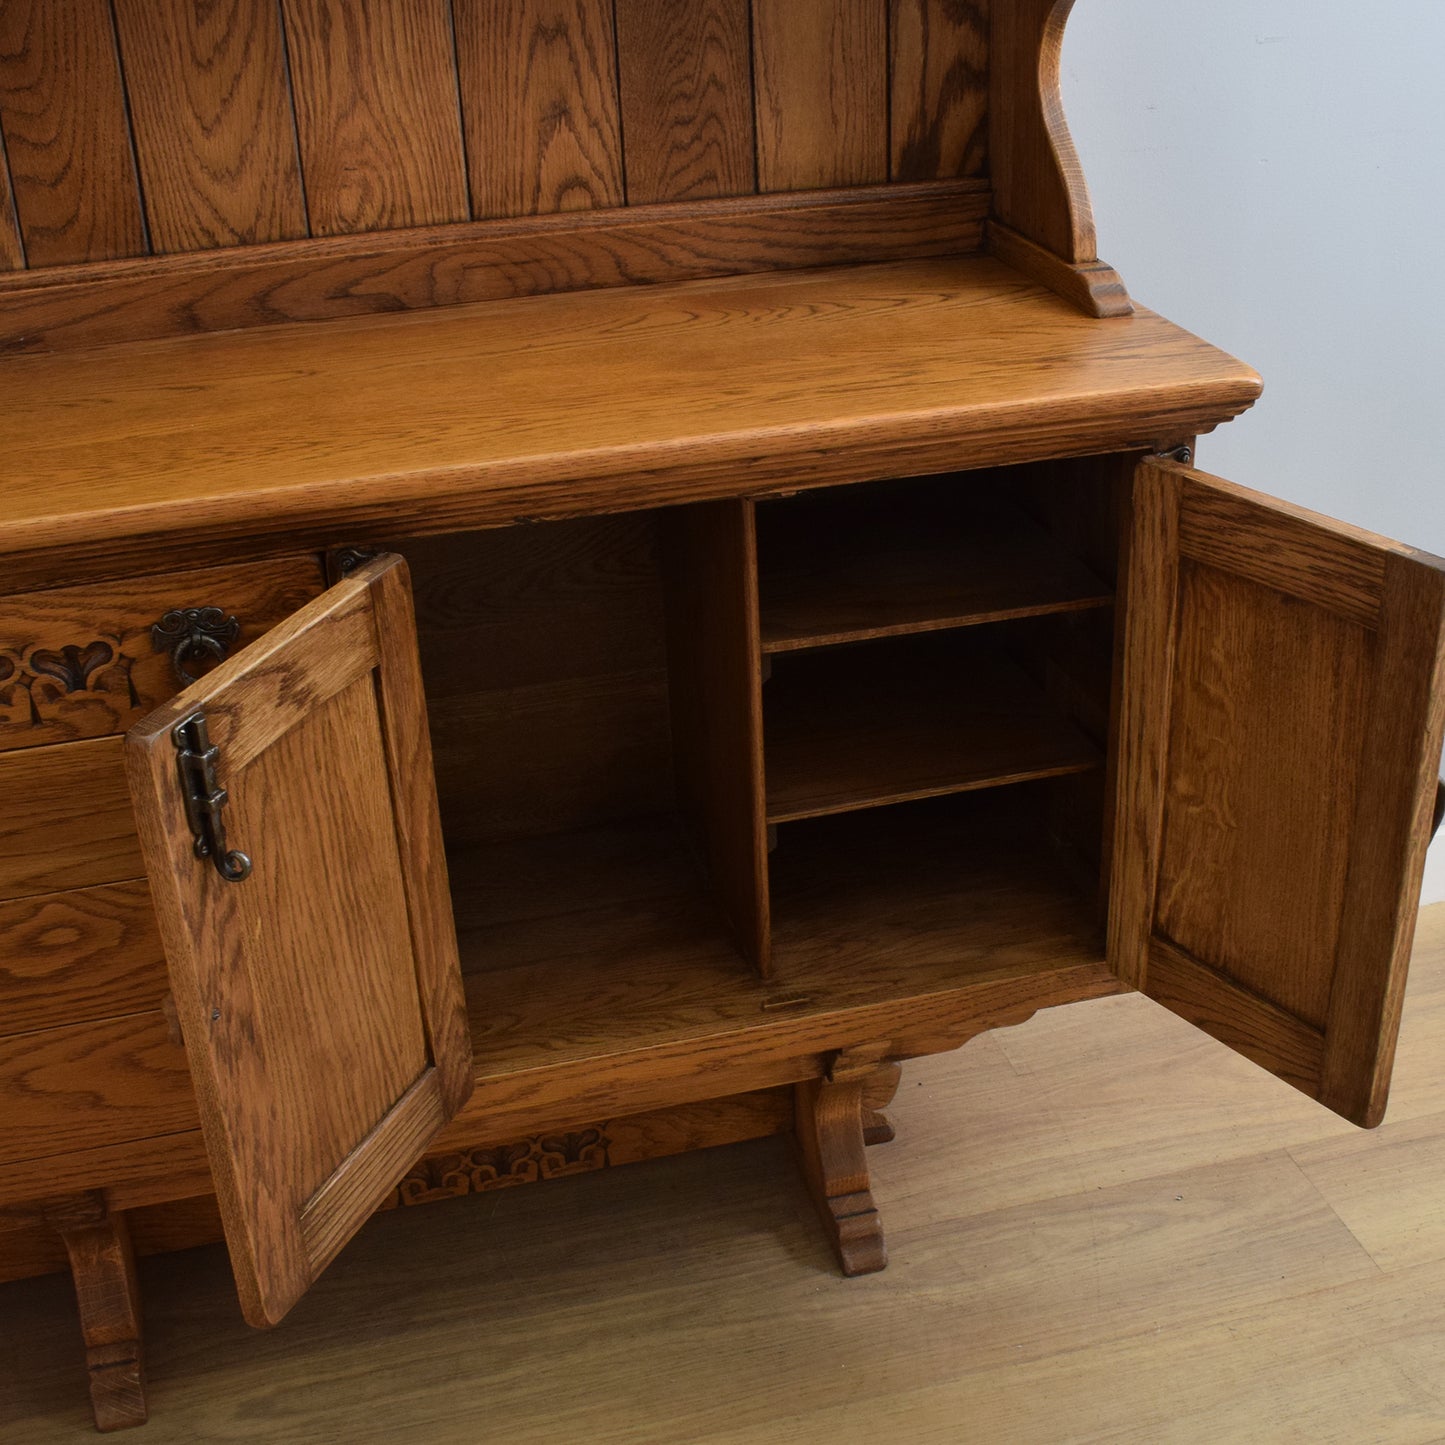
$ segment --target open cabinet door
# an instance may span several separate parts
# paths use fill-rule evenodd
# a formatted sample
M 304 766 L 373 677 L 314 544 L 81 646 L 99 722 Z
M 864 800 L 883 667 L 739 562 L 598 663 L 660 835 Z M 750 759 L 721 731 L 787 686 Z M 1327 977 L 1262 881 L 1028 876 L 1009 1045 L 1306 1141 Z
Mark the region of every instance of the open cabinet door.
M 457 1111 L 473 1087 L 470 1044 L 447 883 L 406 566 L 393 555 L 373 560 L 131 730 L 125 747 L 131 791 L 243 1312 L 251 1325 L 272 1325 L 284 1316 Z
M 1122 979 L 1355 1123 L 1373 1127 L 1384 1114 L 1426 846 L 1431 833 L 1442 732 L 1442 617 L 1445 613 L 1445 563 L 1172 463 L 1149 460 L 1137 474 L 1130 550 L 1109 939 L 1110 963 Z

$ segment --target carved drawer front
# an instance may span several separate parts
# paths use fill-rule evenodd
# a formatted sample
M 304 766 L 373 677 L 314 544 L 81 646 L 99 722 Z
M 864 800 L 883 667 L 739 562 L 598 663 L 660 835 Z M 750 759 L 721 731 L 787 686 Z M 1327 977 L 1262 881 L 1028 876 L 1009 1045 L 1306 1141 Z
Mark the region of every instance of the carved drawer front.
M 0 1036 L 158 1009 L 169 988 L 163 951 L 148 885 L 143 879 L 97 887 L 0 901 Z
M 325 578 L 318 555 L 306 554 L 265 561 L 142 577 L 0 598 L 0 751 L 120 734 L 180 689 L 183 674 L 198 674 L 269 629 L 324 589 Z
M 165 1015 L 159 1009 L 107 1019 L 74 1023 L 0 1039 L 0 1165 L 122 1143 L 197 1127 L 198 1117 L 184 1049 L 172 1040 Z
M 144 871 L 122 759 L 122 737 L 110 737 L 46 748 L 0 753 L 0 900 L 120 882 L 143 877 Z

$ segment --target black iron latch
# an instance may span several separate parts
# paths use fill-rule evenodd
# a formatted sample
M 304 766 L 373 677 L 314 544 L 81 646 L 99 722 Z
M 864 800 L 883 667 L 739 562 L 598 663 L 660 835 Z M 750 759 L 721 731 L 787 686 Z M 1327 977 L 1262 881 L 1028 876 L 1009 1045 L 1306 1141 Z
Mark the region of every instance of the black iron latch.
M 196 710 L 172 729 L 172 738 L 178 753 L 178 772 L 196 857 L 211 859 L 221 877 L 230 882 L 240 882 L 250 875 L 253 863 L 245 853 L 228 849 L 222 811 L 228 800 L 228 792 L 218 784 L 216 772 L 220 749 L 210 742 L 205 713 Z

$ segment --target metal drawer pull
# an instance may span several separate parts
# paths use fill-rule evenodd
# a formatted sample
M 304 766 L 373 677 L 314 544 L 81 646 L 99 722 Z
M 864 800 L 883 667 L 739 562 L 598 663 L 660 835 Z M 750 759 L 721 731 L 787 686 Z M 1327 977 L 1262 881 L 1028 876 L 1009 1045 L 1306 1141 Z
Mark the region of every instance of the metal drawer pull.
M 198 710 L 173 727 L 172 738 L 177 751 L 180 785 L 197 858 L 210 858 L 222 878 L 233 883 L 244 881 L 252 872 L 252 862 L 246 854 L 228 848 L 222 811 L 228 800 L 228 792 L 217 784 L 216 769 L 220 749 L 210 742 L 205 714 Z
M 172 609 L 151 627 L 152 649 L 157 652 L 169 651 L 177 678 L 185 686 L 196 681 L 200 675 L 187 668 L 187 660 L 209 657 L 218 662 L 226 659 L 230 645 L 239 637 L 240 625 L 235 615 L 227 616 L 220 607 L 208 607 Z

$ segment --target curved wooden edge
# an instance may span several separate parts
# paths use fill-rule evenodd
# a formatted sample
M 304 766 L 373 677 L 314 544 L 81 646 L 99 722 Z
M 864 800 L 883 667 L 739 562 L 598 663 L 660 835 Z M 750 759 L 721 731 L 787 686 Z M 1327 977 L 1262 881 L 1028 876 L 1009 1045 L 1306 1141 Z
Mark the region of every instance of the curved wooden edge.
M 1053 0 L 1043 24 L 1038 75 L 1041 116 L 1047 141 L 1068 206 L 1068 219 L 1074 245 L 1065 257 L 1077 264 L 1097 261 L 1097 238 L 1092 206 L 1080 159 L 1067 123 L 1062 96 L 1062 52 L 1065 30 L 1076 0 Z
M 1043 285 L 1090 316 L 1103 319 L 1130 316 L 1135 309 L 1124 283 L 1116 271 L 1102 261 L 1070 263 L 997 221 L 990 221 L 987 230 L 987 249 L 994 257 Z
M 1022 240 L 1044 249 L 1066 268 L 1091 268 L 1097 263 L 1097 242 L 1092 206 L 1079 157 L 1065 118 L 1061 84 L 1062 46 L 1074 0 L 1016 0 L 994 10 L 990 108 L 990 142 L 994 187 L 993 217 Z M 1097 285 L 1118 284 L 1118 277 L 1104 268 Z M 1095 314 L 1127 314 L 1115 309 Z

